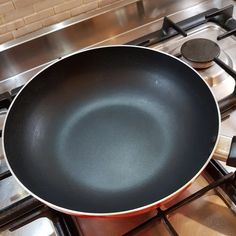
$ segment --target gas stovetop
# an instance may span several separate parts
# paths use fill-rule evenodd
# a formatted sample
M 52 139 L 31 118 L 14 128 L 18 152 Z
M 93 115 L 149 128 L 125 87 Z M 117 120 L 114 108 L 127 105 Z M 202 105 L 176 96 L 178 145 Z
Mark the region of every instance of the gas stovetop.
M 203 173 L 183 194 L 169 203 L 151 212 L 135 217 L 116 219 L 77 218 L 65 215 L 49 208 L 35 199 L 19 186 L 7 168 L 2 151 L 2 146 L 0 148 L 0 235 L 4 236 L 9 235 L 41 235 L 82 235 L 86 236 L 95 235 L 146 235 L 232 235 L 236 235 L 235 218 L 236 206 L 236 181 L 234 168 L 226 167 L 224 163 L 212 160 Z M 207 38 L 217 43 L 220 48 L 219 58 L 232 69 L 236 70 L 236 21 L 232 18 L 236 11 L 236 4 L 216 8 L 214 1 L 205 1 L 192 7 L 152 21 L 137 28 L 126 31 L 116 36 L 89 46 L 96 46 L 117 43 L 122 43 L 146 46 L 169 53 L 184 61 L 180 48 L 187 41 L 197 38 Z M 1 128 L 9 105 L 21 86 L 40 70 L 54 60 L 38 65 L 18 74 L 2 79 L 0 86 L 1 93 L 0 97 L 0 126 Z M 219 66 L 213 63 L 209 68 L 197 70 L 211 87 L 218 101 L 234 91 L 235 80 Z M 140 17 L 145 18 L 145 12 L 148 7 L 147 1 L 138 1 L 135 5 L 124 7 L 113 12 L 120 20 L 121 26 L 126 20 L 124 14 L 131 14 L 127 17 L 137 20 L 130 9 L 135 6 Z M 236 135 L 236 113 L 232 110 L 223 117 L 221 134 L 231 136 Z M 106 15 L 92 19 L 99 22 L 102 17 L 106 20 Z

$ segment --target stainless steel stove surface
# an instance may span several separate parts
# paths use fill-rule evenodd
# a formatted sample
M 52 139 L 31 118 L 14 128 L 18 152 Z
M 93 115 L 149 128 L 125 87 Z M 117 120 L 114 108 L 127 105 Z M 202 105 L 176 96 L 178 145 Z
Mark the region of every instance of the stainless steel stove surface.
M 180 49 L 184 42 L 196 38 L 207 38 L 217 43 L 220 48 L 219 58 L 232 69 L 236 70 L 236 33 L 224 38 L 224 33 L 236 30 L 236 22 L 230 17 L 231 13 L 236 20 L 236 1 L 202 1 L 198 0 L 192 1 L 153 1 L 134 1 L 130 4 L 87 20 L 86 27 L 91 26 L 91 32 L 87 32 L 75 41 L 79 29 L 84 29 L 83 22 L 78 23 L 69 21 L 42 31 L 39 35 L 33 34 L 21 40 L 0 45 L 0 70 L 0 92 L 5 94 L 0 95 L 0 127 L 2 127 L 8 106 L 17 92 L 16 88 L 24 84 L 36 73 L 52 62 L 86 47 L 90 47 L 102 45 L 131 43 L 135 45 L 139 44 L 169 53 L 184 60 L 180 53 Z M 222 235 L 232 236 L 236 235 L 236 182 L 234 174 L 236 168 L 228 167 L 223 163 L 218 161 L 211 161 L 204 172 L 197 179 L 183 194 L 160 208 L 148 213 L 134 217 L 117 219 L 77 218 L 65 215 L 49 208 L 32 197 L 20 186 L 9 172 L 0 145 L 0 236 L 18 235 L 27 236 L 65 235 L 102 236 L 136 235 L 140 236 L 167 235 Z M 233 92 L 235 85 L 235 80 L 219 66 L 214 63 L 210 68 L 197 70 L 211 87 L 217 99 L 220 100 Z M 236 134 L 236 111 L 232 111 L 222 123 L 221 133 L 231 137 Z M 37 49 L 45 40 L 56 43 L 52 44 L 45 55 Z M 27 53 L 19 57 L 19 56 L 27 47 L 39 54 L 32 53 L 29 57 Z M 110 20 L 105 30 L 101 25 L 108 19 Z M 60 46 L 55 40 L 61 36 Z M 224 10 L 215 14 L 220 8 Z M 32 64 L 28 64 L 31 56 Z

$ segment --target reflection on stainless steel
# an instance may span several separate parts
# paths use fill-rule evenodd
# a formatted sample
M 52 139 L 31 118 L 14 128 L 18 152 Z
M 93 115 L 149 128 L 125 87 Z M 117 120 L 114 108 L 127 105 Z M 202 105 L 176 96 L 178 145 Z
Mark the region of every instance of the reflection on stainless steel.
M 217 194 L 213 189 L 206 194 L 200 198 L 184 206 L 174 213 L 169 215 L 169 221 L 173 224 L 179 235 L 190 235 L 194 236 L 203 235 L 214 235 L 220 236 L 227 235 L 232 235 L 232 236 L 236 234 L 235 221 L 235 215 L 232 213 L 224 202 Z M 182 194 L 178 199 L 173 200 L 177 202 L 182 199 L 194 192 L 202 188 L 208 184 L 208 182 L 205 177 L 205 175 L 203 175 L 198 177 L 198 178 L 189 189 Z M 168 204 L 172 206 L 172 203 Z
M 27 236 L 25 235 L 34 236 L 55 236 L 57 235 L 51 222 L 46 218 L 40 218 L 13 232 L 5 231 L 0 234 L 2 236 Z
M 229 118 L 222 122 L 221 134 L 224 135 L 231 137 L 235 136 L 236 134 L 236 111 L 235 111 L 231 113 Z M 222 166 L 224 166 L 225 169 L 229 172 L 235 171 L 235 168 L 233 167 L 228 166 L 224 163 L 226 162 L 221 162 Z
M 123 234 L 129 230 L 143 222 L 151 217 L 151 213 L 148 215 L 141 215 L 136 217 L 132 217 L 132 219 L 127 218 L 119 219 L 94 219 L 78 218 L 76 219 L 78 224 L 79 230 L 80 231 L 82 235 L 91 236 L 104 236 L 106 235 L 119 236 Z M 165 236 L 169 236 L 169 235 L 165 227 L 161 221 L 157 221 L 149 227 L 143 230 L 136 234 L 134 235 L 137 236 L 153 236 L 158 235 Z M 96 232 L 96 234 L 93 233 Z
M 0 181 L 0 200 L 1 198 L 0 205 L 0 209 L 1 209 L 8 206 L 13 203 L 29 195 L 16 181 L 12 176 Z
M 7 166 L 4 158 L 2 147 L 2 145 L 0 145 L 0 174 L 6 171 L 7 170 Z M 3 124 L 5 119 L 6 109 L 4 110 L 0 110 L 0 127 L 3 127 Z M 1 142 L 1 137 L 0 140 Z
M 169 221 L 173 224 L 179 235 L 190 235 L 194 236 L 203 235 L 213 236 L 232 235 L 232 236 L 236 234 L 235 221 L 235 217 L 225 204 L 220 197 L 213 193 L 209 193 L 204 196 L 199 200 L 188 205 L 183 207 L 180 212 L 169 216 Z
M 2 148 L 1 150 L 0 159 L 0 174 L 1 174 L 8 170 L 8 168 L 5 160 L 2 152 Z M 1 186 L 0 189 L 1 191 Z M 0 202 L 1 204 L 1 200 Z
M 214 159 L 226 162 L 229 154 L 232 140 L 232 138 L 230 137 L 225 136 L 221 135 L 219 141 L 217 145 L 216 150 L 214 154 Z
M 57 60 L 52 60 L 51 62 L 43 64 L 26 71 L 16 75 L 12 77 L 5 80 L 0 81 L 0 93 L 2 93 L 11 90 L 11 89 L 19 87 L 23 85 L 29 80 L 36 74 L 44 68 L 50 64 L 56 61 Z
M 153 21 L 153 18 L 149 16 L 152 12 L 154 7 L 163 10 L 154 17 L 158 19 L 164 14 L 170 14 L 174 7 L 175 10 L 184 9 L 184 6 L 192 5 L 200 1 L 181 1 L 181 5 L 169 0 L 170 1 L 149 1 L 144 2 L 145 16 L 141 16 L 135 3 L 129 5 L 121 10 L 118 9 L 113 12 L 108 12 L 105 14 L 94 17 L 92 19 L 75 24 L 61 30 L 58 30 L 49 34 L 7 49 L 7 45 L 1 45 L 2 51 L 0 55 L 0 79 L 3 80 L 43 64 L 50 62 L 55 59 L 67 55 L 104 40 L 110 38 L 151 21 Z M 168 4 L 168 10 L 164 7 Z M 103 25 L 105 21 L 107 25 Z
M 229 208 L 234 214 L 235 217 L 236 211 L 236 206 L 232 201 L 228 195 L 220 188 L 217 188 L 216 191 L 219 195 L 221 198 Z

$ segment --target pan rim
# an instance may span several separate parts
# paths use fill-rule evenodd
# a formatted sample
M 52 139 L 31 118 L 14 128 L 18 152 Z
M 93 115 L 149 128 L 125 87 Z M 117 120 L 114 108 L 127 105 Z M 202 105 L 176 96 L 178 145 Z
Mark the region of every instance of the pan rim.
M 174 56 L 165 52 L 160 51 L 153 48 L 149 48 L 141 46 L 129 45 L 117 45 L 113 45 L 99 46 L 96 47 L 86 48 L 83 49 L 68 55 L 58 60 L 53 62 L 38 72 L 28 81 L 23 86 L 15 97 L 10 106 L 7 112 L 6 117 L 3 124 L 2 135 L 2 140 L 3 154 L 5 158 L 7 166 L 9 169 L 12 175 L 16 180 L 20 186 L 24 189 L 31 195 L 41 202 L 50 207 L 61 212 L 72 215 L 78 215 L 90 217 L 121 217 L 127 215 L 134 215 L 140 212 L 144 212 L 160 204 L 169 200 L 188 187 L 192 183 L 194 182 L 196 178 L 200 175 L 212 158 L 216 149 L 220 137 L 221 125 L 221 121 L 220 123 L 221 117 L 219 107 L 216 99 L 210 87 L 207 83 L 197 71 L 185 62 Z M 183 186 L 167 196 L 144 206 L 122 211 L 97 213 L 78 211 L 62 207 L 52 203 L 42 198 L 35 194 L 25 186 L 15 174 L 11 167 L 6 154 L 4 142 L 5 132 L 5 128 L 9 114 L 15 102 L 22 92 L 27 85 L 35 79 L 38 75 L 51 66 L 57 63 L 63 59 L 70 57 L 76 54 L 96 49 L 107 48 L 111 47 L 129 47 L 138 48 L 146 50 L 150 50 L 153 52 L 157 52 L 173 58 L 186 66 L 198 75 L 199 79 L 203 81 L 214 99 L 218 115 L 218 129 L 217 138 L 214 146 L 207 160 L 197 173 L 187 182 Z

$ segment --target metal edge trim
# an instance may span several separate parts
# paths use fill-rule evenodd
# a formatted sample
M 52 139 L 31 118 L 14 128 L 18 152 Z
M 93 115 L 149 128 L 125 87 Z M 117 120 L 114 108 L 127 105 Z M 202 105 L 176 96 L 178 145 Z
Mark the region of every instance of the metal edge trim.
M 9 108 L 3 125 L 2 138 L 3 154 L 6 160 L 7 165 L 12 174 L 21 187 L 34 197 L 45 204 L 54 209 L 71 215 L 78 215 L 90 217 L 117 217 L 130 214 L 141 211 L 145 211 L 147 209 L 152 208 L 170 199 L 179 193 L 190 185 L 201 173 L 205 168 L 212 158 L 215 151 L 220 137 L 221 123 L 220 124 L 221 117 L 219 107 L 215 97 L 209 86 L 205 80 L 201 76 L 199 73 L 186 63 L 175 57 L 165 52 L 164 52 L 150 48 L 140 46 L 126 45 L 110 45 L 108 46 L 103 46 L 95 47 L 87 49 L 83 49 L 78 52 L 76 52 L 62 58 L 66 58 L 72 56 L 75 54 L 95 49 L 111 47 L 129 47 L 140 48 L 157 52 L 164 54 L 173 58 L 184 64 L 196 73 L 202 80 L 206 85 L 212 95 L 215 102 L 218 113 L 218 120 L 219 122 L 217 138 L 215 145 L 209 157 L 205 163 L 199 171 L 184 185 L 176 191 L 169 195 L 157 201 L 147 205 L 137 208 L 129 210 L 117 212 L 107 213 L 96 213 L 82 212 L 69 209 L 58 206 L 43 199 L 32 192 L 22 183 L 14 173 L 9 163 L 6 155 L 4 143 L 5 129 L 6 124 L 8 116 L 15 102 L 21 93 L 24 89 L 36 76 L 49 67 L 54 64 L 60 61 L 59 60 L 51 64 L 44 68 L 40 71 L 27 82 L 18 93 L 12 102 Z

